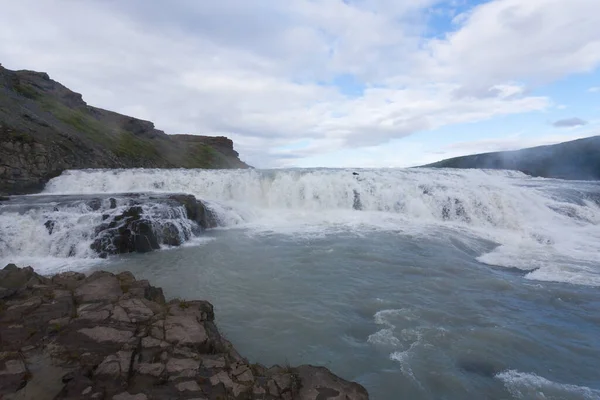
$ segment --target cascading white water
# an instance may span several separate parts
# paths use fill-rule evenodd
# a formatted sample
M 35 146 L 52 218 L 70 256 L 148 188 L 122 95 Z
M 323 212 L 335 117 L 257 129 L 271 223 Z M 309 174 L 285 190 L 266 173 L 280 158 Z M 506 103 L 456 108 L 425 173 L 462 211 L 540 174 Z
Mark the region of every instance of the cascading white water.
M 146 192 L 179 192 L 192 194 L 208 203 L 224 226 L 238 226 L 258 230 L 296 233 L 300 230 L 322 232 L 341 226 L 354 229 L 381 229 L 436 236 L 448 230 L 462 235 L 463 240 L 490 240 L 499 244 L 494 250 L 480 256 L 479 260 L 489 264 L 532 270 L 530 277 L 538 279 L 564 280 L 576 283 L 600 284 L 600 276 L 596 269 L 600 259 L 600 209 L 597 203 L 600 186 L 595 183 L 575 182 L 532 178 L 518 172 L 482 170 L 405 169 L 373 170 L 316 169 L 308 170 L 184 170 L 129 169 L 125 170 L 85 170 L 67 171 L 47 184 L 44 194 L 80 194 Z
M 132 198 L 117 196 L 111 198 L 97 199 L 87 196 L 34 196 L 21 198 L 22 202 L 4 204 L 0 206 L 0 261 L 4 263 L 17 262 L 38 264 L 50 269 L 57 265 L 97 262 L 99 254 L 90 247 L 102 224 L 108 224 L 132 206 Z M 155 229 L 158 241 L 163 242 L 163 232 L 169 231 L 172 235 L 177 235 L 180 242 L 184 242 L 190 239 L 198 229 L 195 223 L 187 218 L 186 209 L 182 206 L 176 206 L 150 200 L 146 200 L 139 204 L 144 219 Z

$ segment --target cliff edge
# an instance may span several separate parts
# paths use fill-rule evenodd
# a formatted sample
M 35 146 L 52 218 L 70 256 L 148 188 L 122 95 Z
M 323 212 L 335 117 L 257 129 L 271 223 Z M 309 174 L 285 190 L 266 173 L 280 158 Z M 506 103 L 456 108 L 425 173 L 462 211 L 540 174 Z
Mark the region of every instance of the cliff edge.
M 0 66 L 0 194 L 24 194 L 39 191 L 47 181 L 67 169 L 106 168 L 249 168 L 240 160 L 229 138 L 188 135 L 169 135 L 155 128 L 153 123 L 87 105 L 80 94 L 72 91 L 52 79 L 45 73 L 30 71 L 12 71 Z
M 258 364 L 249 364 L 219 332 L 214 322 L 213 306 L 205 301 L 165 301 L 162 289 L 151 286 L 146 280 L 136 280 L 129 271 L 116 275 L 106 272 L 96 272 L 87 277 L 80 273 L 66 272 L 49 278 L 38 275 L 29 267 L 21 269 L 13 265 L 9 265 L 0 272 L 0 398 L 6 400 L 92 399 L 97 400 L 157 400 L 161 399 L 244 400 L 368 400 L 368 394 L 361 385 L 343 380 L 325 368 L 311 366 L 267 368 Z

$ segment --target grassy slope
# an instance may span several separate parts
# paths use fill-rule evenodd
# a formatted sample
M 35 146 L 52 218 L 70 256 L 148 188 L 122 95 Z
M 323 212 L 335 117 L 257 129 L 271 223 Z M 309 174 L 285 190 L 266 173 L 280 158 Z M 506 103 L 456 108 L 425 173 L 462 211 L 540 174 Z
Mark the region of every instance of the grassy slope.
M 225 138 L 179 135 L 168 135 L 154 128 L 153 123 L 86 105 L 81 96 L 49 78 L 46 74 L 29 71 L 11 71 L 0 67 L 0 193 L 28 193 L 38 191 L 48 179 L 58 174 L 65 169 L 92 168 L 248 168 L 246 164 L 240 161 L 231 141 Z

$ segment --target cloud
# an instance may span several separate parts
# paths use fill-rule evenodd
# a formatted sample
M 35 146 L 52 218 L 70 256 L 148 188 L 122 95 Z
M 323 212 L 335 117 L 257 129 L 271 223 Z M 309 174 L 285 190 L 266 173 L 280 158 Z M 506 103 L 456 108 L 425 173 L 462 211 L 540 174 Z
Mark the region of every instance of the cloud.
M 523 81 L 535 84 L 545 83 L 571 73 L 593 71 L 600 63 L 600 28 L 593 13 L 598 3 L 594 0 L 575 0 L 567 2 L 552 0 L 497 0 L 484 3 L 458 16 L 460 29 L 450 33 L 444 39 L 433 39 L 425 45 L 428 51 L 422 60 L 422 73 L 429 77 L 433 74 L 446 79 L 455 79 L 467 87 L 478 88 L 487 88 L 493 83 L 516 81 Z
M 564 128 L 582 126 L 586 125 L 588 122 L 580 118 L 566 118 L 568 119 L 563 119 L 555 121 L 552 125 L 557 128 Z
M 151 120 L 167 132 L 230 136 L 246 162 L 261 167 L 299 165 L 303 157 L 355 149 L 382 149 L 386 144 L 419 132 L 510 115 L 549 110 L 553 103 L 547 96 L 532 95 L 531 87 L 573 73 L 589 71 L 600 65 L 600 24 L 594 23 L 596 0 L 574 0 L 569 3 L 553 0 L 493 0 L 455 16 L 456 8 L 441 0 L 416 0 L 408 3 L 391 0 L 364 0 L 357 3 L 343 0 L 227 0 L 206 3 L 189 0 L 108 2 L 99 0 L 82 2 L 21 0 L 4 4 L 0 19 L 0 58 L 6 67 L 42 70 L 82 95 L 91 104 Z M 431 17 L 454 18 L 449 32 L 431 37 Z M 348 90 L 338 77 L 350 76 L 360 90 Z M 299 141 L 303 146 L 288 147 Z
M 600 87 L 592 87 L 588 89 L 588 92 L 592 93 L 596 93 L 600 92 Z

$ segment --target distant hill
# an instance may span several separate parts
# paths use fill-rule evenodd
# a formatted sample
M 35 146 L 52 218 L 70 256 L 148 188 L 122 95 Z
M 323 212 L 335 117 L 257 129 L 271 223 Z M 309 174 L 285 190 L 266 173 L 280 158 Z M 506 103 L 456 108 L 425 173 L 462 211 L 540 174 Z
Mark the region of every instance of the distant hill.
M 542 146 L 513 151 L 495 152 L 472 155 L 453 158 L 422 166 L 431 168 L 496 169 L 518 170 L 532 176 L 541 177 L 577 180 L 600 180 L 600 135 L 553 145 Z
M 126 168 L 143 167 L 166 168 L 248 168 L 246 164 L 240 161 L 229 138 L 188 135 L 168 135 L 154 127 L 153 123 L 87 105 L 79 94 L 50 79 L 46 73 L 30 71 L 11 71 L 0 66 L 0 194 L 19 194 L 39 191 L 48 179 L 58 175 L 65 169 L 98 168 Z

